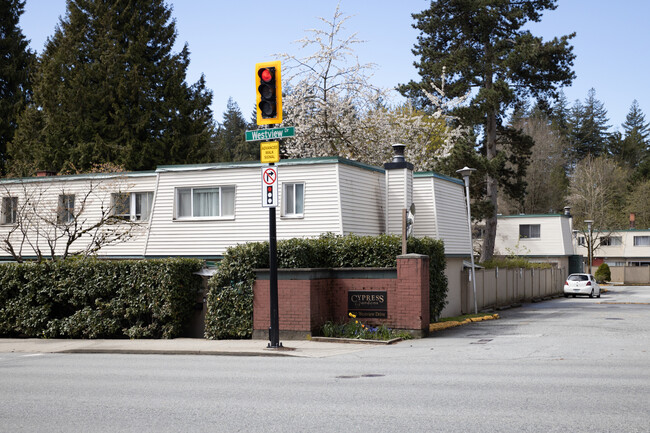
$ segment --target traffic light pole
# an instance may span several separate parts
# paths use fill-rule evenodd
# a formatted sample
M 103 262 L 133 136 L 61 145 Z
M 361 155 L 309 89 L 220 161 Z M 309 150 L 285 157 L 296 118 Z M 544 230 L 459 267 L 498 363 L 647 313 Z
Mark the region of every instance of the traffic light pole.
M 276 222 L 276 207 L 269 207 L 269 261 L 270 283 L 270 317 L 269 340 L 268 348 L 278 348 L 282 347 L 279 336 L 279 318 L 278 295 L 277 260 L 277 245 Z M 273 163 L 268 165 L 274 165 Z

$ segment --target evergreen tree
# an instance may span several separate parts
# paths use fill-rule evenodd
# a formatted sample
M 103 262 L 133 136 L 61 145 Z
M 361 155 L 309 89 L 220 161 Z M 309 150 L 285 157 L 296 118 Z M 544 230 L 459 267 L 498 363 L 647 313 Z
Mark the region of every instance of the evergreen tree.
M 160 164 L 192 163 L 209 161 L 214 130 L 210 106 L 212 95 L 206 88 L 203 76 L 196 84 L 188 85 L 185 80 L 190 57 L 187 45 L 178 53 L 171 52 L 176 36 L 175 22 L 171 18 L 171 11 L 162 0 L 68 0 L 66 15 L 46 44 L 34 82 L 34 102 L 21 119 L 15 142 L 11 145 L 11 154 L 25 172 L 29 167 L 59 171 L 67 165 L 81 171 L 95 164 L 110 162 L 132 170 L 151 169 Z
M 568 139 L 570 127 L 569 123 L 570 121 L 570 110 L 568 102 L 564 92 L 560 92 L 558 98 L 553 106 L 549 117 L 553 126 L 564 139 Z
M 625 134 L 624 138 L 619 132 L 615 136 L 610 147 L 610 151 L 621 165 L 634 169 L 647 157 L 650 143 L 647 138 L 650 134 L 650 124 L 645 122 L 645 117 L 636 100 L 634 100 L 626 117 L 626 121 L 622 125 Z
M 220 153 L 225 158 L 224 161 L 244 161 L 259 160 L 259 143 L 255 142 L 246 142 L 245 137 L 245 132 L 248 126 L 237 103 L 229 98 L 226 111 L 223 115 L 223 120 L 218 129 L 216 143 Z
M 607 113 L 603 103 L 596 98 L 595 88 L 589 90 L 588 95 L 583 104 L 577 102 L 572 110 L 571 133 L 571 139 L 572 151 L 576 162 L 580 161 L 589 155 L 597 157 L 605 154 L 610 135 L 607 131 L 611 127 L 606 123 L 608 122 Z
M 569 41 L 574 35 L 563 36 L 546 42 L 523 29 L 529 21 L 540 21 L 543 10 L 556 8 L 556 0 L 488 0 L 479 2 L 463 0 L 439 0 L 421 13 L 413 15 L 416 20 L 414 27 L 421 32 L 414 50 L 419 59 L 415 64 L 422 79 L 420 83 L 412 81 L 398 88 L 404 94 L 423 106 L 429 105 L 422 90 L 431 90 L 432 80 L 440 75 L 445 67 L 450 78 L 446 88 L 448 96 L 455 97 L 466 94 L 472 88 L 478 89 L 468 106 L 458 108 L 457 113 L 467 125 L 482 126 L 482 153 L 489 164 L 485 191 L 489 212 L 481 216 L 486 219 L 486 237 L 483 243 L 482 260 L 489 260 L 493 254 L 496 231 L 497 195 L 499 187 L 517 197 L 522 197 L 525 185 L 523 178 L 532 142 L 503 122 L 502 113 L 528 97 L 542 98 L 557 97 L 558 86 L 570 84 L 574 76 L 571 68 L 574 57 Z M 507 156 L 499 156 L 497 146 L 498 141 Z
M 19 114 L 23 111 L 30 97 L 31 87 L 29 79 L 29 70 L 35 59 L 34 55 L 28 48 L 28 43 L 18 26 L 19 18 L 24 13 L 24 0 L 0 0 L 0 175 L 5 173 L 7 162 L 7 144 L 13 139 Z

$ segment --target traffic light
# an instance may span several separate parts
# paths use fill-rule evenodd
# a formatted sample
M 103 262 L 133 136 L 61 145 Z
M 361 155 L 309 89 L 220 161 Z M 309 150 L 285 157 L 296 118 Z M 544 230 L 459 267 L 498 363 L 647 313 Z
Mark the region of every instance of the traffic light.
M 256 64 L 256 76 L 257 96 L 256 100 L 257 122 L 258 125 L 272 124 L 278 124 L 282 122 L 282 98 L 280 61 L 260 63 Z

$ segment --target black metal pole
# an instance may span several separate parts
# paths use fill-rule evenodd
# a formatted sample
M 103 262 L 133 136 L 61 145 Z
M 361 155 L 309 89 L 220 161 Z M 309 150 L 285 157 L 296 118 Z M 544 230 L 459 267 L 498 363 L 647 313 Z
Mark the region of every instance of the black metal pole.
M 270 342 L 268 348 L 278 348 L 282 346 L 279 340 L 279 322 L 278 299 L 277 261 L 277 247 L 276 224 L 276 207 L 269 207 L 269 249 L 270 283 L 270 319 L 269 338 Z

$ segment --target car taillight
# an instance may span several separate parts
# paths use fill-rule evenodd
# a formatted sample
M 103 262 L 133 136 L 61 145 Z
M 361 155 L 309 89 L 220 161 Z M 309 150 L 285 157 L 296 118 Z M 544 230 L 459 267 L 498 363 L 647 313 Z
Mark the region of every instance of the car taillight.
M 566 282 L 565 280 L 565 285 L 569 285 L 568 279 Z
M 591 286 L 591 281 L 589 281 L 585 284 L 588 286 Z

